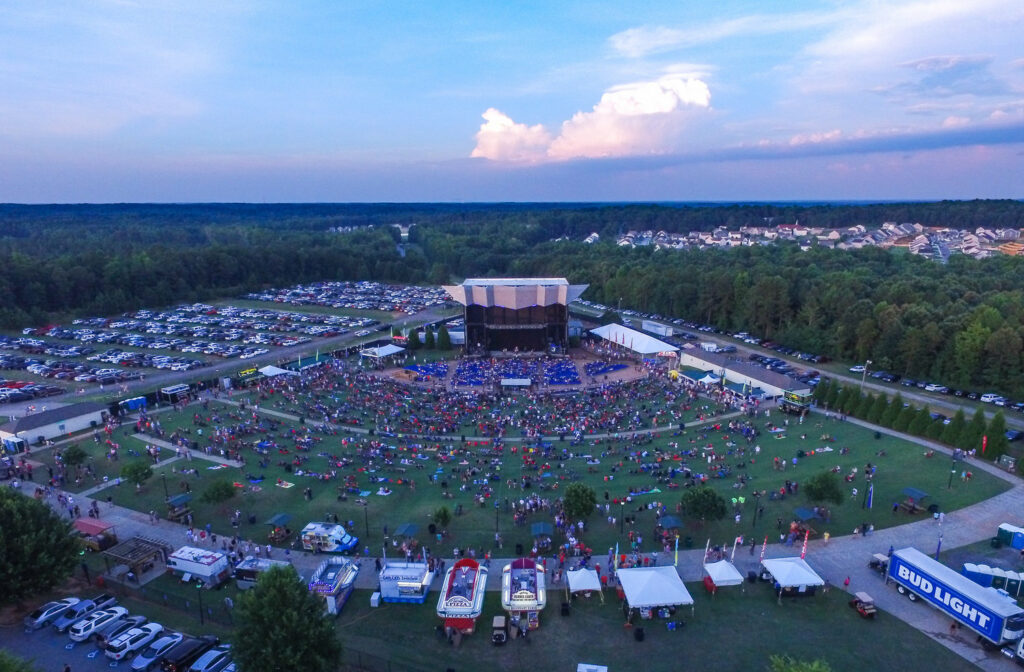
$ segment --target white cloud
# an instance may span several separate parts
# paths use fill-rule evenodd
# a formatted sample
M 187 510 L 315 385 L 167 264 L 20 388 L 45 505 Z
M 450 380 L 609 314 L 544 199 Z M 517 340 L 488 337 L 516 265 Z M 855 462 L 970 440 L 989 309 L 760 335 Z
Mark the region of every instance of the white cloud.
M 836 141 L 842 137 L 842 131 L 835 129 L 830 131 L 806 134 L 799 134 L 791 138 L 789 142 L 790 146 L 796 146 L 808 144 L 816 144 L 825 142 Z
M 534 162 L 538 161 L 631 156 L 666 153 L 678 149 L 677 144 L 692 111 L 710 107 L 710 90 L 703 80 L 672 74 L 654 81 L 640 82 L 616 86 L 605 92 L 598 103 L 588 112 L 578 112 L 562 124 L 559 135 L 555 137 L 542 125 L 529 126 L 515 121 L 497 109 L 490 108 L 483 115 L 485 121 L 476 135 L 477 144 L 470 156 L 500 161 Z
M 497 161 L 507 161 L 530 162 L 542 159 L 551 140 L 551 134 L 540 124 L 532 126 L 514 122 L 509 116 L 494 108 L 490 108 L 482 115 L 485 121 L 476 135 L 477 144 L 470 156 L 477 158 L 484 158 Z
M 964 127 L 970 124 L 970 119 L 960 116 L 949 116 L 943 120 L 942 125 L 943 128 L 959 128 Z
M 686 109 L 691 108 L 707 108 L 710 104 L 710 90 L 702 80 L 668 76 L 653 82 L 643 82 L 619 86 L 607 91 L 590 112 L 578 112 L 569 120 L 563 123 L 560 135 L 552 143 L 548 155 L 556 159 L 609 157 L 661 153 L 674 148 L 670 146 L 684 126 Z

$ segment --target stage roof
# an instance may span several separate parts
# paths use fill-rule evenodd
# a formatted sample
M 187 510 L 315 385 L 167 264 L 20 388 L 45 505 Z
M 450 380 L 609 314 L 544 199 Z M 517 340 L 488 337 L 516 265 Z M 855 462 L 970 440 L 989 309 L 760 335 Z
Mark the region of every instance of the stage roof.
M 625 348 L 641 354 L 655 354 L 661 352 L 673 352 L 678 351 L 677 347 L 638 331 L 616 324 L 609 324 L 589 331 L 592 333 Z
M 485 307 L 500 307 L 516 310 L 534 306 L 567 305 L 580 297 L 589 285 L 570 285 L 565 278 L 511 278 L 497 279 L 486 278 L 482 279 L 468 279 L 460 285 L 442 287 L 461 305 L 477 305 Z

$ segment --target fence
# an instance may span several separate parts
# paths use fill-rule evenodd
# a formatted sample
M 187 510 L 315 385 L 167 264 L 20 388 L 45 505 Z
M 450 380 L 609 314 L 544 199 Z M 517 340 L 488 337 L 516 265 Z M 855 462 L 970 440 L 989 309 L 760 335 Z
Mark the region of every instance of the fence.
M 210 622 L 229 627 L 234 627 L 231 611 L 232 605 L 218 593 L 203 589 L 193 589 L 186 594 L 154 588 L 129 586 L 122 583 L 108 583 L 121 597 L 128 597 L 174 609 L 192 617 L 201 623 Z
M 339 669 L 343 672 L 428 672 L 438 668 L 426 668 L 404 661 L 395 661 L 379 655 L 359 650 L 343 644 L 343 663 Z

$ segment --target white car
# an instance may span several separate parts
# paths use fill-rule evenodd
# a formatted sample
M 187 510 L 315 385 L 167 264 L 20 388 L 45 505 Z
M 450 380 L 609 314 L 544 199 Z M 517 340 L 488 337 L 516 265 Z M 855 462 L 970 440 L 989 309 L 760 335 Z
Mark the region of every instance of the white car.
M 113 607 L 94 612 L 84 619 L 75 623 L 69 630 L 69 636 L 72 641 L 83 642 L 94 636 L 114 627 L 129 613 L 125 607 Z
M 156 623 L 150 623 L 138 628 L 134 628 L 122 634 L 110 642 L 106 649 L 106 656 L 114 660 L 121 660 L 146 646 L 163 632 L 163 626 Z
M 853 373 L 862 373 L 866 370 L 864 365 L 856 365 L 854 366 L 849 368 L 849 371 Z
M 931 392 L 938 392 L 943 393 L 949 390 L 946 386 L 932 383 L 934 384 L 929 384 L 925 386 L 924 390 Z
M 152 667 L 184 639 L 184 635 L 180 633 L 170 633 L 162 636 L 153 642 L 137 656 L 132 662 L 132 670 L 136 672 L 145 672 Z
M 980 400 L 985 403 L 996 403 L 1004 398 L 1000 396 L 1000 395 L 993 393 L 988 393 L 981 395 Z

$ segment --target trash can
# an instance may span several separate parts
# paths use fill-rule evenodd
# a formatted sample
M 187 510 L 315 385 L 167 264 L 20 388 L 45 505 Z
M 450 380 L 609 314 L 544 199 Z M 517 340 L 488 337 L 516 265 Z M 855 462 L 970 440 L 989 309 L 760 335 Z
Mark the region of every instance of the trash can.
M 516 556 L 520 558 L 523 554 L 523 545 L 520 543 L 516 543 L 515 548 Z
M 693 540 L 691 536 L 686 536 L 684 539 L 684 547 L 689 549 L 693 547 Z
M 1002 542 L 998 536 L 991 538 L 990 542 L 990 546 L 995 549 L 998 549 L 1002 547 Z

